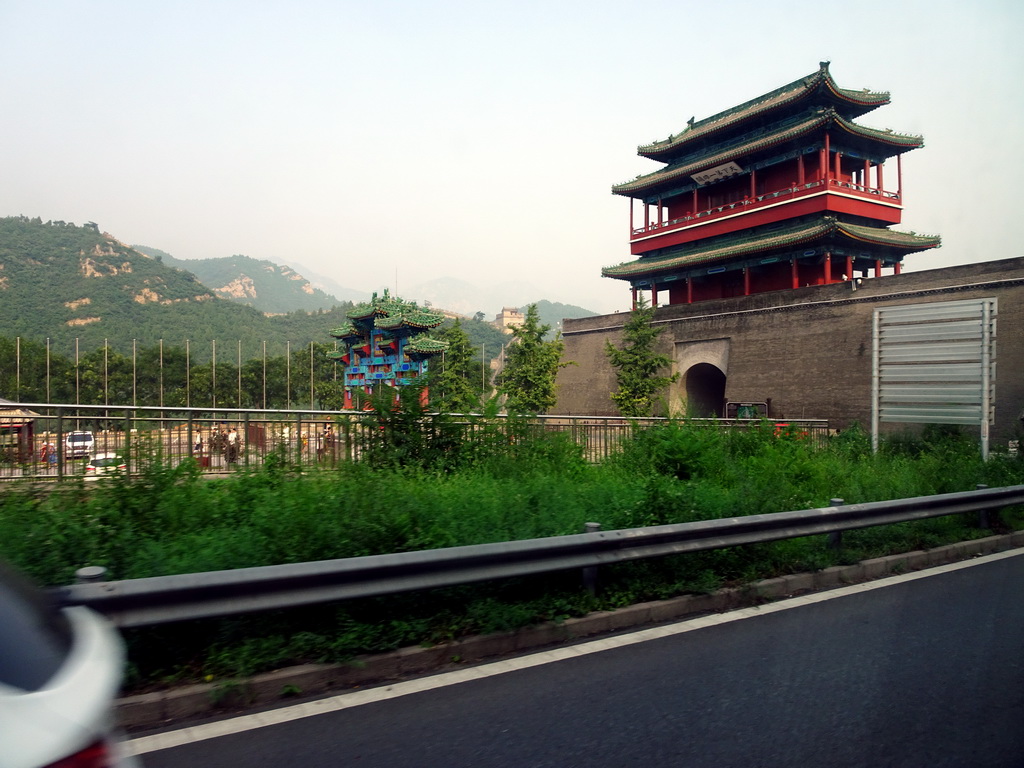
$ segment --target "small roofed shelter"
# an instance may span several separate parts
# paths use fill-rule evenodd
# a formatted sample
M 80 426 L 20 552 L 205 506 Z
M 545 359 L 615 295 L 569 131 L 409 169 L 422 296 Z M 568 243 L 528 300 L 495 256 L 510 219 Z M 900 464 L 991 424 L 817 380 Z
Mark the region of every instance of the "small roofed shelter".
M 14 402 L 0 398 L 0 463 L 9 463 L 20 464 L 32 462 L 34 454 L 34 421 L 41 415 L 25 408 Z
M 658 306 L 659 293 L 667 292 L 669 304 L 688 303 L 881 276 L 884 269 L 899 274 L 904 256 L 940 246 L 940 237 L 889 229 L 901 221 L 904 200 L 901 155 L 923 146 L 922 137 L 865 127 L 854 120 L 889 102 L 889 93 L 840 88 L 831 77 L 828 62 L 822 62 L 816 72 L 702 121 L 691 118 L 681 132 L 637 149 L 640 156 L 665 164 L 662 168 L 611 188 L 614 194 L 630 198 L 630 252 L 635 259 L 602 269 L 603 276 L 629 282 L 635 307 L 639 291 L 651 291 L 651 305 Z
M 361 394 L 369 394 L 378 386 L 394 386 L 397 399 L 398 388 L 420 382 L 427 372 L 430 359 L 443 353 L 448 347 L 447 342 L 432 338 L 427 333 L 444 322 L 444 315 L 392 296 L 386 289 L 381 297 L 375 292 L 370 301 L 357 305 L 347 313 L 347 323 L 328 332 L 343 345 L 339 350 L 326 353 L 327 357 L 344 364 L 344 409 L 356 408 Z M 422 397 L 426 403 L 427 391 L 424 387 Z

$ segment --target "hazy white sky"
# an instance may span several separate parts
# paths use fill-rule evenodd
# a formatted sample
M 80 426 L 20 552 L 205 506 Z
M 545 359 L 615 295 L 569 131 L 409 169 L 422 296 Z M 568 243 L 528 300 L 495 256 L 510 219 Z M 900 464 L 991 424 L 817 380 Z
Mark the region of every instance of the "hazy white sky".
M 907 257 L 912 270 L 1021 255 L 1015 187 L 1024 169 L 1018 138 L 1024 119 L 1024 4 L 1017 0 L 853 0 L 831 3 L 778 0 L 608 2 L 604 0 L 281 1 L 139 2 L 135 0 L 0 0 L 0 214 L 96 223 L 122 241 L 157 247 L 183 259 L 242 255 L 300 263 L 354 289 L 401 288 L 446 275 L 481 284 L 503 280 L 532 282 L 544 297 L 605 312 L 629 308 L 628 283 L 600 278 L 600 268 L 628 259 L 628 200 L 610 194 L 610 186 L 661 166 L 636 156 L 636 146 L 682 130 L 691 114 L 701 119 L 810 73 L 826 58 L 840 86 L 891 91 L 893 103 L 860 119 L 866 125 L 925 135 L 925 147 L 904 157 L 905 230 L 943 235 L 943 249 Z

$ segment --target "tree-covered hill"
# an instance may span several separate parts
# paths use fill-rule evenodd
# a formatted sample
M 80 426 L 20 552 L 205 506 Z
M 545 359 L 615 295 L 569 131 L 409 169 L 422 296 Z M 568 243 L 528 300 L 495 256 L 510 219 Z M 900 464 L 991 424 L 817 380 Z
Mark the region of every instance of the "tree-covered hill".
M 284 295 L 310 295 L 300 286 L 304 281 L 293 270 L 246 257 L 197 261 L 179 260 L 157 249 L 128 246 L 90 222 L 83 225 L 21 216 L 0 218 L 0 337 L 45 343 L 49 339 L 53 352 L 74 358 L 76 344 L 83 355 L 107 345 L 121 354 L 131 354 L 133 347 L 171 346 L 185 348 L 186 340 L 197 363 L 211 358 L 215 341 L 219 356 L 236 357 L 239 351 L 245 360 L 261 357 L 265 341 L 269 355 L 278 355 L 315 344 L 334 344 L 328 330 L 343 325 L 352 303 L 306 309 L 283 300 Z M 238 269 L 273 273 L 290 288 L 278 293 L 280 313 L 267 317 L 267 305 L 249 306 L 220 298 L 188 268 L 205 263 L 215 281 L 239 274 Z M 490 360 L 511 340 L 490 322 L 466 318 L 461 323 L 474 349 Z M 593 315 L 582 308 L 542 301 L 537 304 L 543 322 L 559 329 L 561 318 Z
M 536 302 L 538 316 L 541 324 L 551 326 L 546 338 L 552 338 L 562 330 L 562 319 L 573 319 L 596 316 L 597 313 L 578 306 L 543 300 Z M 518 309 L 525 315 L 529 306 L 525 306 Z
M 290 267 L 241 255 L 219 258 L 182 260 L 160 250 L 146 246 L 134 245 L 133 249 L 160 261 L 166 265 L 193 273 L 220 298 L 251 306 L 265 313 L 279 314 L 299 310 L 314 311 L 331 308 L 341 303 L 337 298 L 315 287 L 302 275 Z
M 312 313 L 300 311 L 272 318 L 253 308 L 220 299 L 192 273 L 177 269 L 145 255 L 100 230 L 93 222 L 80 226 L 60 221 L 46 222 L 21 216 L 0 218 L 0 336 L 25 338 L 41 342 L 49 339 L 54 349 L 68 355 L 78 343 L 82 350 L 99 348 L 105 343 L 123 352 L 130 351 L 134 341 L 141 346 L 152 346 L 160 341 L 182 347 L 186 339 L 192 341 L 199 359 L 209 354 L 212 339 L 235 348 L 240 340 L 247 356 L 254 356 L 265 340 L 273 348 L 330 341 L 327 330 L 341 324 L 347 305 Z

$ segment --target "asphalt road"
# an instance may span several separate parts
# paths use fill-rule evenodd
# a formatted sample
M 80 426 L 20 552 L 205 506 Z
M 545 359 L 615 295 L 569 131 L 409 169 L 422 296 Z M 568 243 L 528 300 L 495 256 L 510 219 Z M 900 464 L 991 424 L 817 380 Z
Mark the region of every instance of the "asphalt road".
M 134 741 L 148 767 L 341 766 L 435 768 L 506 766 L 620 768 L 631 766 L 855 767 L 1024 766 L 1024 550 L 963 564 L 746 610 L 607 639 L 472 670 L 345 696 Z M 166 738 L 186 744 L 157 749 Z

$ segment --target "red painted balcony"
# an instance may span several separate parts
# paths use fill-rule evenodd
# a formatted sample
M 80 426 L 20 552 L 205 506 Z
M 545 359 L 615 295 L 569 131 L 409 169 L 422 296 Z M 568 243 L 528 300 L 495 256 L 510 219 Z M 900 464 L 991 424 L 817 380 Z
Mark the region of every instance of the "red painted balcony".
M 639 255 L 649 251 L 743 230 L 812 213 L 825 212 L 843 213 L 867 217 L 888 225 L 900 223 L 902 208 L 900 194 L 860 185 L 849 181 L 832 179 L 820 179 L 774 191 L 661 222 L 653 222 L 644 227 L 632 229 L 630 241 L 632 254 Z

